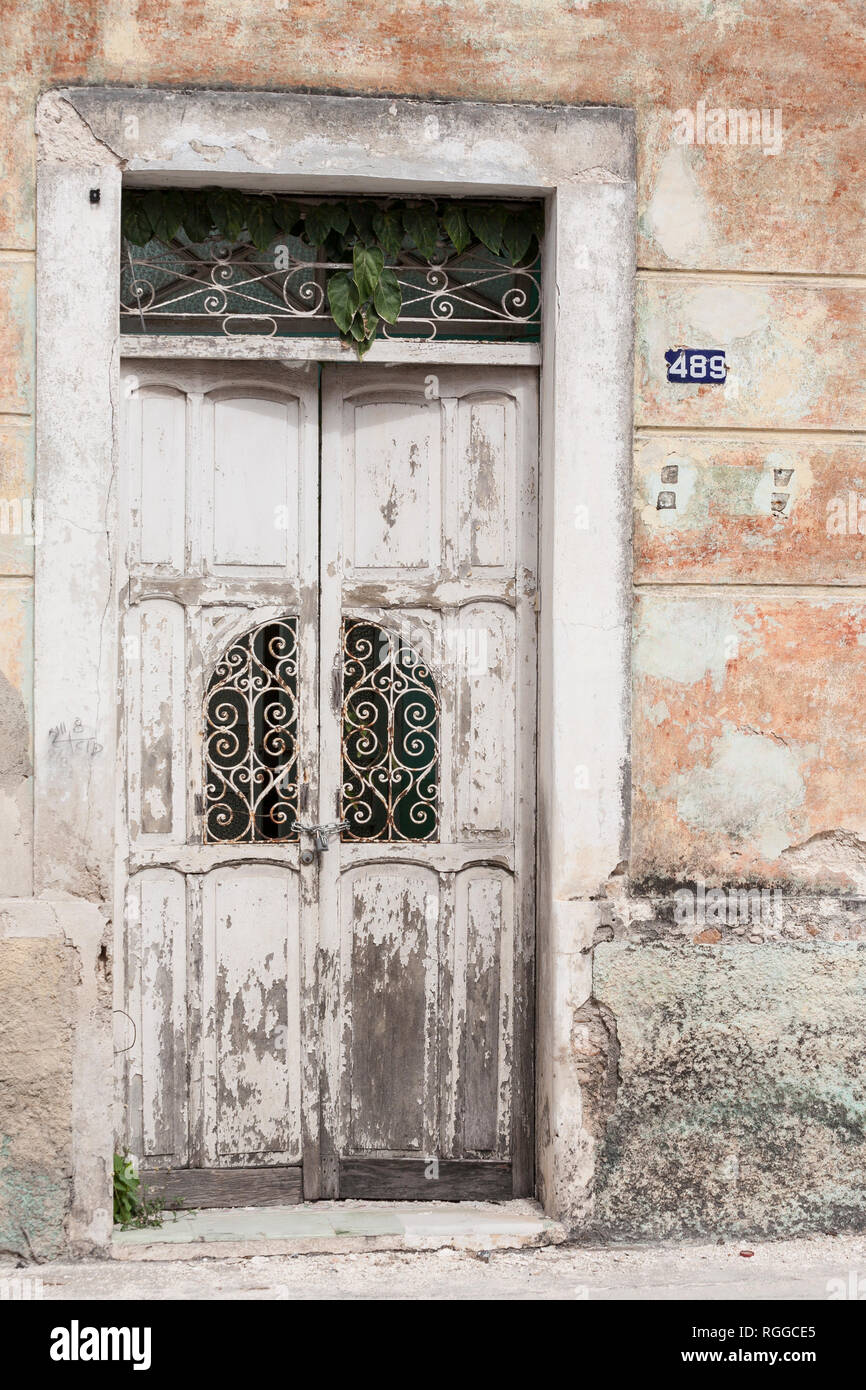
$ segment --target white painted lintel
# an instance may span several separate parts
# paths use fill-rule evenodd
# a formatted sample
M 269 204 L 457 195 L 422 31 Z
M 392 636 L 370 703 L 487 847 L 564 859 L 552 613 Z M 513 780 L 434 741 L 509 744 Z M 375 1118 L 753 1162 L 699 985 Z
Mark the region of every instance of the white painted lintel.
M 352 363 L 355 354 L 334 337 L 240 335 L 232 337 L 212 335 L 120 334 L 120 353 L 123 358 L 160 358 L 206 360 L 272 360 Z M 537 343 L 482 342 L 457 340 L 428 340 L 380 338 L 363 358 L 368 364 L 452 364 L 510 366 L 538 366 L 541 361 L 541 346 Z

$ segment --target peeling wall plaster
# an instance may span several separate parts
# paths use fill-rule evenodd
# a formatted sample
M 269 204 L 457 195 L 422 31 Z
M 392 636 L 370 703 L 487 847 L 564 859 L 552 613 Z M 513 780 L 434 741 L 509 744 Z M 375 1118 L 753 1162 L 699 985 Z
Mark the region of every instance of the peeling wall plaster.
M 721 830 L 739 838 L 754 840 L 767 859 L 776 858 L 789 842 L 788 813 L 803 803 L 805 796 L 804 783 L 796 755 L 791 749 L 767 736 L 741 732 L 728 728 L 712 745 L 709 764 L 678 774 L 675 780 L 676 812 L 685 823 L 712 834 Z

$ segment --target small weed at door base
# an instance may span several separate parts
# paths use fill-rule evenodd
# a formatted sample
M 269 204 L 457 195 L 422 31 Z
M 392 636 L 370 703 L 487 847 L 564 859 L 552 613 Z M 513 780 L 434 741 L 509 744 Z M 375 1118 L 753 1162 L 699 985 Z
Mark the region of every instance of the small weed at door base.
M 165 1213 L 170 1212 L 176 1215 L 183 1207 L 183 1202 L 179 1200 L 165 1202 L 159 1197 L 149 1200 L 141 1193 L 141 1182 L 128 1151 L 114 1154 L 113 1189 L 113 1208 L 114 1224 L 125 1230 L 135 1228 L 162 1227 Z

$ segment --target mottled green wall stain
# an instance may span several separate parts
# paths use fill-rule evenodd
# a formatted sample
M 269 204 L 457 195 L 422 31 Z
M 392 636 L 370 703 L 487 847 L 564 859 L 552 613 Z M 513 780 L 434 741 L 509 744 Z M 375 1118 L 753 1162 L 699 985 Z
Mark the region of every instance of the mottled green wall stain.
M 75 953 L 57 939 L 0 937 L 0 1055 L 4 1071 L 0 1098 L 0 1249 L 26 1256 L 47 1257 L 61 1252 L 65 1241 L 64 1220 L 69 1205 L 72 1158 L 72 1103 L 73 999 L 77 959 Z
M 651 1239 L 770 1234 L 866 1227 L 866 1077 L 861 1062 L 866 1031 L 866 953 L 854 943 L 715 947 L 668 943 L 637 947 L 614 941 L 595 948 L 594 995 L 616 1018 L 619 1061 L 616 1103 L 600 1149 L 594 1223 L 613 1237 Z
M 0 1138 L 0 1253 L 10 1253 L 24 1257 L 51 1258 L 62 1254 L 65 1245 L 64 1222 L 69 1202 L 69 1172 L 57 1171 L 45 1173 L 35 1168 L 18 1168 L 9 1160 L 14 1137 L 8 1135 Z

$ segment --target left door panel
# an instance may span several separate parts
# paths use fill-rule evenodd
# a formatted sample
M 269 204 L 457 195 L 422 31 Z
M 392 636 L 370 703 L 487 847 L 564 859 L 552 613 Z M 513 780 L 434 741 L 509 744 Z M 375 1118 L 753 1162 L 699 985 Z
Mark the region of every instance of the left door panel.
M 117 889 L 118 1135 L 140 1159 L 151 1187 L 200 1205 L 300 1199 L 302 1161 L 316 1162 L 318 1075 L 304 1060 L 315 1052 L 315 885 L 301 879 L 294 815 L 317 814 L 318 386 L 315 368 L 138 360 L 123 368 L 123 463 L 119 485 L 122 648 Z M 296 758 L 292 788 L 264 786 L 252 834 L 220 836 L 214 767 L 223 775 L 239 732 L 236 710 L 248 710 L 247 742 L 280 738 L 273 701 L 254 698 L 266 676 L 249 660 L 249 700 L 236 700 L 222 724 L 207 693 L 252 631 L 288 617 L 298 638 L 291 673 Z M 257 797 L 256 777 L 268 777 L 267 757 L 234 768 L 235 784 Z

